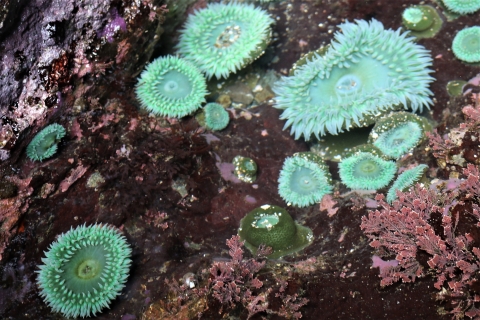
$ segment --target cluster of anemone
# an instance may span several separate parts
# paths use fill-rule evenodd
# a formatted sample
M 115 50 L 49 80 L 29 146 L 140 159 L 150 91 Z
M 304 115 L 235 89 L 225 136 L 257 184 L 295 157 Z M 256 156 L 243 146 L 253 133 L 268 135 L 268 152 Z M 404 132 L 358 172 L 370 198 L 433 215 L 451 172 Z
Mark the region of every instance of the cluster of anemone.
M 223 106 L 217 103 L 209 103 L 204 106 L 203 110 L 205 121 L 205 126 L 209 129 L 215 131 L 223 130 L 229 123 L 230 119 L 228 113 Z
M 479 10 L 480 8 L 480 1 L 474 0 L 442 0 L 442 1 L 447 8 L 449 10 L 455 13 L 463 15 L 473 13 Z
M 418 38 L 428 38 L 432 37 L 437 34 L 441 27 L 443 23 L 442 19 L 438 13 L 435 8 L 427 5 L 413 5 L 415 6 L 410 6 L 405 9 L 402 14 L 402 20 L 403 24 L 406 29 L 410 30 L 410 34 Z
M 474 26 L 472 27 L 464 28 L 456 34 L 452 43 L 452 50 L 455 56 L 459 59 L 466 62 L 471 63 L 475 63 L 480 62 L 480 26 Z
M 236 72 L 262 55 L 271 38 L 271 26 L 273 19 L 263 10 L 248 4 L 242 4 L 233 2 L 227 4 L 213 3 L 189 16 L 181 33 L 179 42 L 177 47 L 178 53 L 197 66 L 207 77 L 226 78 L 230 74 Z
M 421 142 L 426 137 L 425 133 L 430 130 L 430 125 L 426 119 L 411 113 L 405 112 L 396 112 L 385 116 L 376 122 L 370 133 L 368 143 L 372 144 L 382 151 L 383 154 L 392 159 L 398 159 L 403 155 L 409 152 Z
M 417 111 L 422 111 L 423 107 L 429 107 L 432 103 L 429 86 L 433 79 L 430 75 L 432 58 L 424 47 L 413 42 L 413 39 L 400 31 L 386 30 L 380 22 L 373 19 L 369 22 L 360 19 L 353 23 L 347 22 L 339 26 L 342 32 L 336 33 L 331 44 L 323 55 L 314 54 L 312 59 L 297 68 L 292 76 L 284 77 L 274 85 L 276 97 L 276 108 L 284 110 L 280 119 L 286 119 L 285 129 L 291 127 L 291 134 L 297 139 L 303 135 L 307 140 L 313 135 L 318 138 L 328 133 L 337 134 L 356 126 L 359 127 L 371 125 L 379 115 L 402 106 Z
M 319 202 L 323 196 L 332 192 L 331 177 L 327 167 L 319 156 L 309 152 L 302 152 L 293 155 L 285 160 L 278 179 L 279 184 L 278 189 L 280 196 L 290 205 L 301 207 L 305 207 Z
M 392 203 L 397 197 L 396 191 L 401 191 L 403 192 L 408 190 L 415 183 L 419 181 L 422 177 L 428 168 L 428 166 L 424 164 L 421 164 L 413 168 L 405 171 L 399 175 L 392 185 L 387 193 L 387 197 L 386 198 L 387 202 Z
M 66 132 L 63 126 L 56 124 L 51 124 L 40 131 L 32 140 L 26 149 L 27 155 L 31 160 L 36 161 L 42 161 L 53 156 L 56 152 L 58 147 L 57 145 L 60 140 L 65 136 Z
M 141 74 L 135 90 L 142 107 L 151 112 L 157 115 L 178 118 L 183 117 L 192 113 L 199 108 L 204 101 L 207 93 L 205 77 L 193 64 L 186 60 L 175 56 L 168 56 L 164 57 L 160 57 L 151 62 Z
M 125 238 L 114 228 L 109 226 L 96 224 L 88 227 L 84 225 L 71 230 L 59 236 L 57 240 L 51 244 L 49 250 L 45 252 L 45 256 L 42 260 L 43 264 L 39 266 L 37 282 L 42 297 L 54 312 L 60 312 L 66 317 L 73 318 L 94 316 L 110 303 L 121 291 L 127 279 L 129 273 L 131 250 Z
M 377 190 L 386 187 L 393 179 L 396 173 L 397 169 L 395 162 L 384 159 L 380 150 L 373 146 L 368 145 L 364 147 L 360 147 L 349 156 L 343 159 L 339 164 L 339 175 L 343 184 L 352 189 L 359 190 Z
M 238 234 L 245 243 L 246 247 L 255 254 L 260 245 L 264 245 L 272 248 L 272 252 L 268 257 L 274 259 L 299 251 L 309 245 L 313 240 L 313 234 L 311 230 L 296 223 L 285 209 L 272 205 L 262 205 L 249 213 L 241 220 Z

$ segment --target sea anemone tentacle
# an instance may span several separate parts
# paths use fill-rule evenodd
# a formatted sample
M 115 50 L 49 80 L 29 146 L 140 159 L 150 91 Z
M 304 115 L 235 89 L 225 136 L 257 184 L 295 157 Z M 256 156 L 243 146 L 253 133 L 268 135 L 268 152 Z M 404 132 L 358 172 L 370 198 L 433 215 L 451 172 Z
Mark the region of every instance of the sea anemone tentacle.
M 428 168 L 428 166 L 424 164 L 421 164 L 413 168 L 405 171 L 399 175 L 390 188 L 387 193 L 386 199 L 388 203 L 392 203 L 397 197 L 396 190 L 403 191 L 407 191 L 415 183 L 419 181 L 422 177 Z

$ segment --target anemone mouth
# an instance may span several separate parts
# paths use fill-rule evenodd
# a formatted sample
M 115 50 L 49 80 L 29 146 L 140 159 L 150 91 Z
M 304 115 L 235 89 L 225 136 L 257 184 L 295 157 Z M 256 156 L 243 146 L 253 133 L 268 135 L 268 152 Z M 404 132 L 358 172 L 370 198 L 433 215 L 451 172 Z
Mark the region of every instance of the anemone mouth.
M 165 73 L 158 81 L 156 88 L 157 93 L 160 99 L 163 97 L 172 99 L 177 100 L 185 99 L 192 91 L 192 85 L 191 80 L 188 76 L 181 72 L 174 70 L 172 70 Z
M 395 175 L 396 170 L 396 166 L 394 162 L 384 160 L 379 157 L 367 152 L 358 152 L 358 153 L 349 157 L 344 159 L 339 165 L 339 172 L 342 182 L 348 187 L 352 189 L 374 190 L 383 188 L 388 185 Z
M 218 35 L 214 44 L 214 47 L 218 48 L 222 48 L 224 49 L 229 47 L 236 43 L 240 37 L 242 33 L 242 29 L 240 25 L 234 24 L 232 25 L 227 25 L 222 32 L 221 31 Z
M 64 267 L 65 271 L 65 287 L 77 294 L 87 293 L 101 288 L 101 284 L 104 283 L 101 279 L 102 273 L 107 263 L 106 258 L 107 251 L 101 246 L 92 246 L 94 247 L 83 248 L 76 251 L 70 261 L 66 262 Z
M 421 9 L 419 8 L 413 7 L 412 7 L 405 9 L 405 10 L 403 14 L 403 18 L 410 23 L 417 24 L 422 21 L 424 15 Z
M 315 178 L 313 170 L 306 168 L 299 168 L 292 173 L 290 181 L 290 188 L 299 194 L 304 195 L 312 194 L 311 193 L 318 188 L 318 179 Z
M 256 228 L 262 228 L 270 230 L 276 225 L 278 224 L 280 220 L 278 215 L 260 215 L 262 216 L 258 216 L 256 220 L 252 226 Z
M 287 120 L 283 129 L 291 127 L 291 133 L 297 139 L 303 136 L 308 141 L 313 134 L 317 139 L 329 133 L 334 135 L 354 127 L 364 127 L 372 124 L 378 116 L 401 106 L 418 111 L 432 104 L 431 98 L 432 92 L 427 88 L 433 79 L 430 75 L 431 57 L 425 48 L 415 43 L 406 34 L 391 30 L 385 30 L 380 22 L 373 20 L 369 22 L 358 20 L 354 23 L 345 23 L 341 25 L 342 32 L 336 34 L 331 44 L 322 56 L 316 54 L 296 69 L 292 75 L 283 78 L 275 84 L 273 90 L 276 95 L 276 108 L 284 110 L 279 118 Z

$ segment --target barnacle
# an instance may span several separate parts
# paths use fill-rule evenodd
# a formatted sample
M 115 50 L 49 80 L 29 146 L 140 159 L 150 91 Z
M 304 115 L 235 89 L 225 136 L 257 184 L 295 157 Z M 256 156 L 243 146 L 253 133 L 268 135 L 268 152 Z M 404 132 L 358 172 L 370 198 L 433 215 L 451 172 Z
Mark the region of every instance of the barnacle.
M 427 88 L 433 79 L 430 75 L 431 58 L 424 47 L 414 43 L 406 34 L 399 31 L 385 30 L 381 23 L 374 19 L 369 22 L 358 20 L 354 23 L 345 23 L 340 25 L 342 32 L 336 34 L 330 46 L 322 56 L 316 54 L 310 61 L 298 67 L 292 76 L 282 78 L 273 88 L 276 95 L 276 108 L 284 110 L 280 119 L 288 119 L 284 128 L 290 128 L 296 139 L 302 136 L 308 140 L 313 133 L 317 138 L 327 133 L 336 134 L 356 126 L 366 126 L 372 124 L 379 115 L 400 106 L 419 111 L 433 103 L 430 98 L 432 92 Z
M 454 38 L 452 45 L 452 50 L 455 56 L 459 59 L 466 62 L 471 63 L 480 62 L 480 26 L 475 26 L 473 27 L 465 28 L 458 32 Z
M 240 222 L 239 234 L 241 239 L 245 241 L 245 246 L 255 254 L 258 247 L 262 244 L 272 248 L 273 252 L 268 257 L 273 259 L 281 257 L 301 250 L 310 244 L 313 240 L 313 234 L 311 230 L 296 223 L 285 209 L 277 206 L 267 204 L 255 209 L 246 215 Z
M 217 103 L 207 103 L 203 109 L 204 114 L 205 118 L 205 126 L 209 129 L 216 131 L 222 130 L 228 126 L 229 120 L 229 115 L 223 106 Z
M 206 89 L 206 80 L 200 71 L 191 63 L 183 59 L 173 56 L 168 56 L 164 57 L 160 57 L 151 62 L 141 74 L 135 90 L 142 107 L 155 114 L 163 116 L 178 118 L 183 117 L 190 114 L 201 106 L 201 103 L 205 101 L 204 97 L 208 93 Z
M 328 168 L 319 156 L 309 152 L 301 152 L 293 155 L 285 160 L 278 179 L 279 184 L 278 188 L 280 196 L 289 204 L 300 207 L 308 206 L 320 201 L 324 195 L 332 192 L 331 179 Z
M 217 78 L 226 78 L 230 73 L 234 73 L 261 56 L 271 39 L 271 25 L 274 21 L 265 11 L 248 4 L 242 4 L 233 2 L 226 4 L 213 3 L 189 16 L 184 28 L 181 32 L 180 39 L 177 47 L 180 54 L 199 67 L 201 71 L 205 73 L 209 79 L 213 76 Z
M 397 197 L 396 192 L 397 190 L 401 191 L 405 191 L 409 188 L 416 182 L 420 180 L 420 179 L 428 168 L 428 166 L 424 164 L 421 164 L 413 168 L 405 171 L 399 175 L 392 185 L 387 194 L 386 198 L 387 202 L 392 203 Z
M 57 240 L 51 244 L 49 249 L 42 260 L 43 264 L 39 266 L 37 282 L 44 300 L 55 312 L 60 312 L 66 317 L 88 317 L 93 316 L 110 303 L 120 292 L 124 286 L 129 272 L 131 249 L 125 239 L 117 230 L 109 226 L 96 224 L 88 227 L 82 225 L 59 236 Z
M 378 190 L 388 185 L 393 178 L 396 172 L 396 164 L 392 161 L 385 160 L 380 156 L 368 152 L 358 151 L 342 160 L 339 164 L 339 173 L 341 181 L 348 187 L 352 189 L 373 190 Z
M 431 126 L 425 118 L 406 112 L 394 112 L 378 120 L 370 133 L 368 142 L 374 145 L 382 151 L 387 156 L 394 159 L 398 159 L 403 155 L 410 151 L 424 139 L 426 138 L 426 132 L 430 130 Z
M 40 131 L 32 140 L 26 149 L 27 155 L 31 160 L 36 161 L 42 161 L 45 159 L 49 158 L 55 154 L 57 150 L 57 145 L 60 140 L 65 136 L 66 132 L 63 126 L 56 124 L 51 124 Z

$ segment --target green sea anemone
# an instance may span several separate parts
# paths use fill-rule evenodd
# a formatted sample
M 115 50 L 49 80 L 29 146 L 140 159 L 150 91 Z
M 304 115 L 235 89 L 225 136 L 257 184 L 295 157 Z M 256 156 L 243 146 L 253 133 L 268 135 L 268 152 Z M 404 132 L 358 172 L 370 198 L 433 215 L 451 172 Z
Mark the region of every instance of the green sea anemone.
M 255 254 L 258 247 L 262 244 L 272 248 L 273 252 L 268 257 L 274 259 L 299 251 L 309 245 L 313 240 L 313 234 L 311 230 L 296 223 L 285 209 L 272 205 L 263 205 L 247 214 L 241 221 L 239 231 L 240 238 L 244 241 L 247 248 Z
M 480 62 L 480 26 L 475 26 L 466 28 L 465 28 L 458 32 L 454 38 L 452 45 L 452 50 L 455 56 L 460 60 L 470 63 Z
M 389 190 L 386 198 L 387 202 L 392 203 L 397 197 L 396 192 L 397 190 L 402 191 L 407 191 L 414 183 L 419 181 L 424 174 L 428 168 L 428 165 L 422 164 L 410 169 L 405 171 L 398 176 Z
M 32 161 L 42 161 L 45 159 L 49 158 L 55 154 L 57 150 L 57 145 L 60 140 L 65 136 L 66 132 L 63 126 L 56 124 L 51 124 L 43 129 L 35 136 L 26 149 L 27 155 Z
M 203 109 L 205 118 L 205 124 L 207 128 L 216 131 L 222 130 L 227 127 L 230 120 L 228 113 L 223 106 L 217 103 L 207 103 Z
M 356 153 L 342 160 L 339 164 L 339 173 L 341 181 L 348 187 L 352 189 L 371 190 L 377 190 L 387 186 L 394 177 L 397 169 L 394 162 L 385 160 L 378 156 L 368 152 L 356 152 Z
M 383 154 L 393 159 L 398 159 L 403 155 L 409 152 L 415 147 L 424 139 L 426 138 L 426 132 L 430 130 L 431 126 L 425 118 L 406 112 L 394 112 L 378 120 L 370 133 L 368 142 L 374 145 L 381 150 Z
M 280 196 L 289 204 L 300 207 L 305 207 L 311 205 L 320 201 L 324 195 L 332 192 L 331 177 L 327 167 L 319 156 L 309 152 L 301 152 L 293 155 L 285 160 L 278 179 L 279 184 L 278 188 Z
M 431 58 L 427 50 L 399 31 L 385 30 L 382 24 L 373 18 L 370 22 L 359 20 L 354 23 L 345 23 L 340 25 L 342 32 L 335 34 L 335 38 L 323 56 L 317 55 L 305 64 L 298 67 L 293 76 L 284 77 L 273 86 L 276 94 L 276 108 L 284 110 L 280 119 L 287 119 L 285 128 L 291 127 L 291 132 L 297 140 L 302 134 L 307 141 L 313 133 L 317 138 L 327 133 L 336 134 L 356 126 L 360 127 L 372 124 L 379 115 L 400 106 L 419 111 L 433 103 L 429 96 L 433 93 L 427 88 L 433 79 L 430 75 Z
M 415 5 L 406 8 L 402 14 L 402 21 L 404 26 L 409 30 L 411 35 L 413 35 L 418 38 L 429 38 L 434 36 L 439 31 L 441 27 L 443 22 L 440 16 L 437 11 L 433 7 L 426 5 Z
M 256 180 L 257 169 L 257 165 L 253 159 L 247 157 L 239 156 L 235 156 L 232 162 L 234 166 L 234 175 L 240 180 L 244 182 L 251 183 Z
M 472 13 L 480 9 L 480 1 L 476 0 L 442 0 L 447 9 L 451 11 L 462 15 Z
M 249 64 L 263 54 L 271 38 L 271 25 L 274 21 L 265 11 L 248 4 L 242 4 L 233 2 L 226 4 L 213 3 L 189 16 L 184 29 L 181 32 L 178 48 L 179 53 L 199 67 L 209 79 L 214 75 L 218 78 L 226 78 L 230 73 L 234 73 Z
M 167 56 L 165 57 L 160 57 L 151 62 L 141 74 L 135 90 L 142 107 L 155 114 L 168 117 L 179 118 L 190 114 L 199 108 L 204 101 L 207 94 L 206 85 L 206 80 L 200 71 L 191 63 L 183 59 L 173 56 Z
M 462 95 L 463 93 L 463 87 L 469 82 L 462 80 L 453 80 L 448 82 L 446 88 L 447 92 L 450 97 L 458 97 Z
M 125 239 L 114 227 L 96 224 L 88 227 L 84 225 L 71 230 L 64 234 L 60 235 L 56 241 L 52 243 L 42 259 L 43 265 L 39 266 L 37 282 L 44 300 L 55 312 L 60 312 L 66 317 L 70 318 L 95 316 L 95 314 L 108 305 L 120 292 L 124 286 L 129 272 L 131 249 Z

